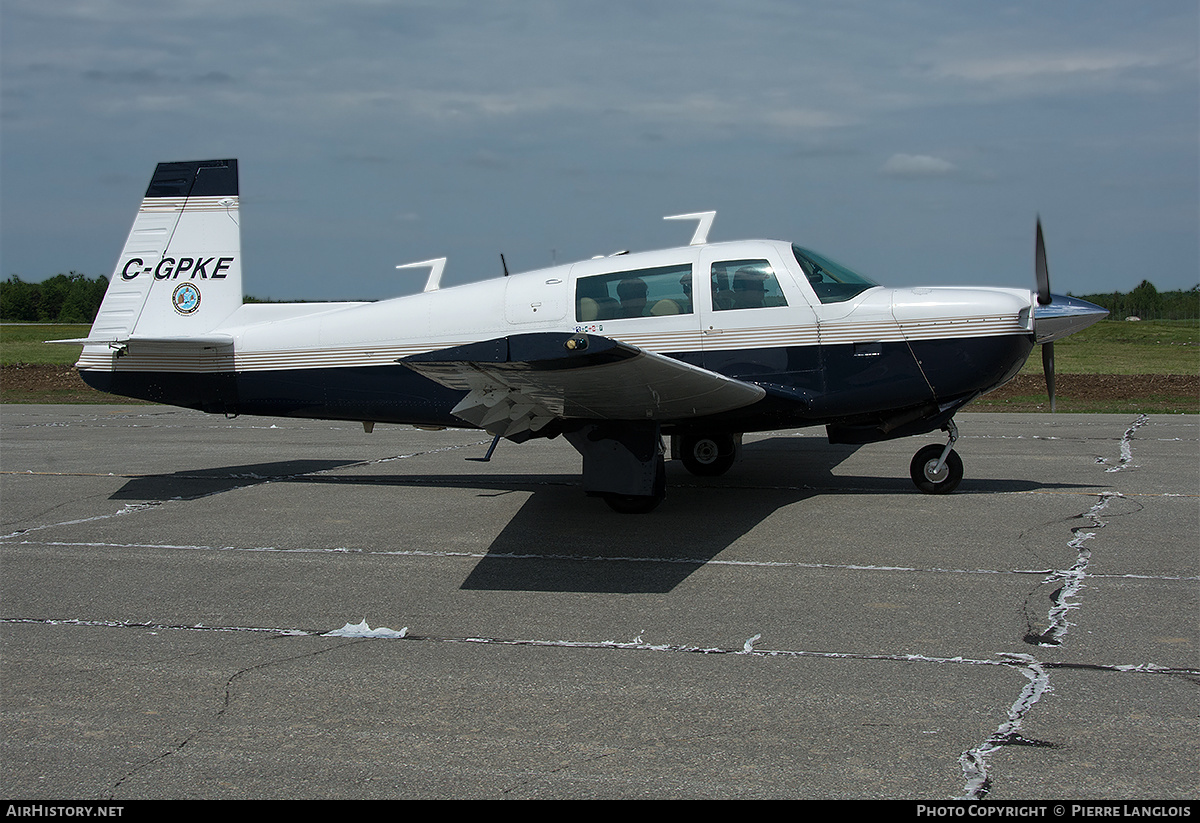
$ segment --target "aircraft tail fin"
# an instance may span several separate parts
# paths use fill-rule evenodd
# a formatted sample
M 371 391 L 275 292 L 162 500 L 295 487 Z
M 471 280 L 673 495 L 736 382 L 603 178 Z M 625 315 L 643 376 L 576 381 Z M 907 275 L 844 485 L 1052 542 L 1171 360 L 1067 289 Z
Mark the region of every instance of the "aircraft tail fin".
M 243 303 L 240 244 L 238 171 L 236 159 L 160 163 L 155 170 L 88 337 L 88 342 L 117 342 L 134 338 L 190 338 L 212 332 Z

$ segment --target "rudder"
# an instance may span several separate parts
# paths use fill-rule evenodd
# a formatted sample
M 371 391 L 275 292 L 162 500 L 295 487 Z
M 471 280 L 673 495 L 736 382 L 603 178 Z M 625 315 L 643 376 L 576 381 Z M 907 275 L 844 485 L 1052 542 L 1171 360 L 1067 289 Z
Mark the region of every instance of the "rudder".
M 236 159 L 161 163 L 156 167 L 89 335 L 90 340 L 124 341 L 134 337 L 190 337 L 213 331 L 243 303 L 240 255 L 239 189 Z

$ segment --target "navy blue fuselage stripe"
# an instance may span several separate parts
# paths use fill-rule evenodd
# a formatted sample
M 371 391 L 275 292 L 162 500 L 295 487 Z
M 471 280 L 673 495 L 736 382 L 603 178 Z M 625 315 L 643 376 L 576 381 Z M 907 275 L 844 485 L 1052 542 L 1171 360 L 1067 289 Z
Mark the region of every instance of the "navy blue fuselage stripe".
M 882 344 L 877 355 L 856 355 L 854 345 L 779 348 L 678 354 L 677 359 L 737 378 L 780 388 L 749 407 L 678 424 L 693 428 L 714 427 L 736 432 L 877 420 L 895 411 L 972 397 L 1001 383 L 1020 367 L 1034 344 L 1030 336 L 1012 335 L 913 342 Z M 466 392 L 447 388 L 402 365 L 397 365 L 210 373 L 80 371 L 83 380 L 98 390 L 211 412 L 221 413 L 467 427 L 449 412 Z M 789 394 L 810 401 L 789 400 Z

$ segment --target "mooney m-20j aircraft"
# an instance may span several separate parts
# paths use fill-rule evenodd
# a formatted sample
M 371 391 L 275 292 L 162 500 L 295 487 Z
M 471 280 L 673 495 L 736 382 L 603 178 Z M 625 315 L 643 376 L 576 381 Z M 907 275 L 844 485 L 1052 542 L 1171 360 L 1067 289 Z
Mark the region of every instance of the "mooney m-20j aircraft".
M 1049 391 L 1053 398 L 1052 341 L 1100 320 L 1107 312 L 1085 301 L 1050 294 L 1039 221 L 1036 246 L 1037 290 L 990 288 L 885 288 L 807 248 L 780 241 L 707 242 L 714 212 L 674 216 L 698 223 L 690 245 L 664 250 L 611 255 L 478 282 L 440 289 L 444 258 L 411 265 L 431 269 L 424 292 L 376 302 L 243 305 L 237 162 L 222 160 L 158 164 L 91 330 L 84 345 L 77 367 L 86 383 L 102 391 L 228 415 L 248 414 L 361 421 L 368 432 L 375 422 L 482 429 L 515 442 L 561 435 L 582 455 L 583 489 L 621 512 L 649 512 L 665 497 L 664 436 L 689 472 L 719 476 L 735 463 L 744 432 L 825 425 L 830 442 L 859 444 L 944 430 L 949 442 L 919 449 L 909 469 L 916 486 L 928 493 L 952 492 L 963 475 L 953 417 L 965 404 L 1014 377 L 1036 344 L 1042 344 Z

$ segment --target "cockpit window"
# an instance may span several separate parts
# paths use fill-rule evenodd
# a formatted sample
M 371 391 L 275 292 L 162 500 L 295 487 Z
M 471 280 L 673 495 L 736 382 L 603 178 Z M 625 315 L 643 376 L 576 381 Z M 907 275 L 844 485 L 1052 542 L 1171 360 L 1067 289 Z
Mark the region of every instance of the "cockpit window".
M 712 307 L 717 311 L 732 309 L 763 308 L 786 306 L 787 302 L 781 290 L 770 263 L 764 259 L 744 259 L 713 262 L 711 270 Z
M 820 255 L 793 244 L 793 253 L 821 303 L 833 303 L 846 301 L 866 290 L 878 286 L 876 282 Z

